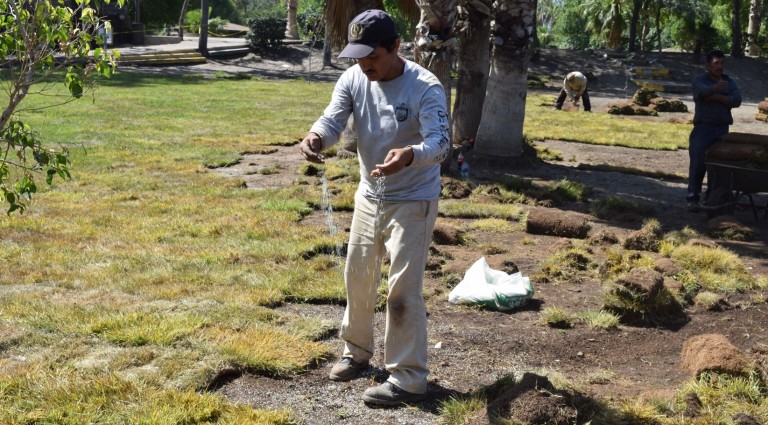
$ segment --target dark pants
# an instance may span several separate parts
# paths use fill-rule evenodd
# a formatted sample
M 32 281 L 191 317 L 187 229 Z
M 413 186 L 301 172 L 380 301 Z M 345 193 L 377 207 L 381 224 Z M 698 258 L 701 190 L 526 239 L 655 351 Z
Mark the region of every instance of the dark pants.
M 584 108 L 584 111 L 591 111 L 591 104 L 587 88 L 581 96 Z M 561 110 L 567 96 L 565 89 L 561 89 L 559 96 L 556 102 L 556 109 Z
M 703 180 L 706 173 L 705 159 L 706 151 L 722 136 L 728 133 L 729 127 L 727 124 L 718 124 L 696 123 L 689 137 L 689 156 L 690 160 L 689 171 L 688 196 L 694 200 L 698 200 L 702 187 Z M 710 187 L 708 183 L 708 192 Z

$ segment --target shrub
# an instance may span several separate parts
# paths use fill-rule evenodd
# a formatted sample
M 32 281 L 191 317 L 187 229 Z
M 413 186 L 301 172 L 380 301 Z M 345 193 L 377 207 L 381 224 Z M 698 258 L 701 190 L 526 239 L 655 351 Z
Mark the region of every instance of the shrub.
M 208 29 L 210 33 L 215 33 L 219 34 L 223 32 L 224 27 L 230 22 L 223 18 L 219 17 L 215 17 L 209 20 L 208 25 Z
M 246 39 L 252 47 L 259 49 L 272 48 L 280 47 L 283 41 L 286 25 L 286 19 L 270 18 L 255 18 L 248 21 L 249 31 L 246 36 Z
M 309 39 L 323 39 L 325 31 L 325 20 L 322 13 L 306 12 L 298 15 L 297 18 L 298 25 L 301 37 Z
M 185 16 L 184 27 L 186 31 L 195 34 L 199 34 L 201 30 L 202 13 L 200 9 L 195 9 L 187 12 Z M 217 17 L 208 19 L 208 31 L 214 33 L 220 33 L 229 21 L 219 17 Z

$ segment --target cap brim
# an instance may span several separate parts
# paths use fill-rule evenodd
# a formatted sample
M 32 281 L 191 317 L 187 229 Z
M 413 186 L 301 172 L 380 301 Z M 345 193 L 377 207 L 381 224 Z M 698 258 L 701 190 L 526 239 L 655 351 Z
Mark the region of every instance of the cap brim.
M 374 51 L 374 47 L 363 44 L 357 44 L 349 43 L 338 55 L 339 58 L 349 58 L 358 59 L 363 58 L 369 55 Z

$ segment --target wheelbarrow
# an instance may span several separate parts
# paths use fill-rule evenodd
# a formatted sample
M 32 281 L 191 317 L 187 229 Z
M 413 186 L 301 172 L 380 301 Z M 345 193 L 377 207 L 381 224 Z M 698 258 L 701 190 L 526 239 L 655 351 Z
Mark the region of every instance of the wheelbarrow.
M 738 203 L 740 197 L 745 196 L 749 199 L 750 205 L 756 220 L 758 219 L 758 210 L 765 210 L 763 219 L 768 218 L 768 202 L 763 206 L 756 206 L 752 194 L 768 192 L 768 169 L 752 168 L 721 162 L 705 162 L 707 173 L 707 184 L 710 189 L 709 194 L 702 207 L 710 218 L 720 215 L 733 213 L 735 207 Z

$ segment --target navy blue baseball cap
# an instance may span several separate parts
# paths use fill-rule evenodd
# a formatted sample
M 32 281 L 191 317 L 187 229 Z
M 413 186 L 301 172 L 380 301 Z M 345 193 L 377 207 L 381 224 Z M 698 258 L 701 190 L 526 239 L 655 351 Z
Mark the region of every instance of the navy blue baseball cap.
M 367 56 L 384 41 L 392 40 L 400 37 L 396 29 L 396 25 L 392 17 L 382 10 L 372 9 L 361 13 L 354 18 L 349 25 L 348 30 L 348 44 L 339 54 L 339 58 L 348 58 L 359 59 Z

